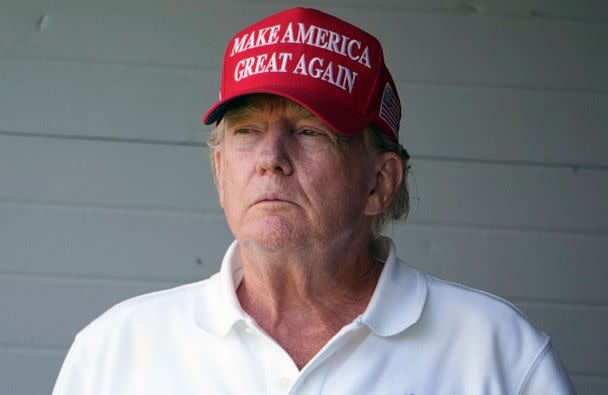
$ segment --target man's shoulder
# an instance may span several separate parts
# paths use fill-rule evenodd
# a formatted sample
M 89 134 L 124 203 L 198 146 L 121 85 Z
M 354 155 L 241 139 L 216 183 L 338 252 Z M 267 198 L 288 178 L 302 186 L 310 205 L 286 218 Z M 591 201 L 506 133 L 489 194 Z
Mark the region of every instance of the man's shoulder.
M 191 321 L 196 312 L 200 308 L 199 304 L 216 300 L 217 290 L 217 273 L 207 279 L 162 290 L 147 293 L 124 300 L 111 307 L 91 322 L 79 332 L 78 337 L 108 335 L 117 330 L 123 331 L 128 328 L 134 330 L 140 327 L 146 327 L 150 325 L 161 325 L 168 322 L 179 320 Z
M 463 341 L 474 341 L 480 345 L 486 342 L 488 346 L 510 349 L 527 350 L 533 354 L 546 347 L 549 341 L 548 335 L 538 329 L 519 308 L 509 301 L 491 293 L 460 284 L 439 279 L 427 274 L 428 294 L 423 317 L 435 327 L 439 326 L 441 332 L 451 333 L 452 339 L 459 339 Z
M 528 322 L 526 315 L 516 306 L 511 302 L 495 294 L 458 283 L 445 280 L 430 275 L 426 275 L 429 292 L 429 298 L 434 307 L 441 309 L 443 313 L 454 311 L 461 315 L 467 315 L 471 318 L 477 315 L 501 321 L 505 319 Z
M 550 393 L 566 393 L 563 389 L 568 387 L 568 381 L 552 349 L 549 336 L 538 329 L 517 306 L 503 298 L 490 293 L 457 283 L 446 281 L 418 271 L 427 289 L 427 293 L 422 313 L 418 321 L 410 331 L 403 331 L 403 339 L 408 343 L 414 340 L 418 341 L 418 349 L 424 350 L 423 354 L 415 356 L 420 360 L 420 366 L 433 366 L 438 361 L 443 361 L 444 371 L 450 372 L 445 379 L 456 377 L 484 377 L 490 381 L 500 382 L 508 388 L 507 392 L 519 393 L 531 383 L 546 388 L 550 388 L 562 386 L 562 392 L 546 392 Z M 471 388 L 472 392 L 485 393 L 480 387 L 479 392 Z

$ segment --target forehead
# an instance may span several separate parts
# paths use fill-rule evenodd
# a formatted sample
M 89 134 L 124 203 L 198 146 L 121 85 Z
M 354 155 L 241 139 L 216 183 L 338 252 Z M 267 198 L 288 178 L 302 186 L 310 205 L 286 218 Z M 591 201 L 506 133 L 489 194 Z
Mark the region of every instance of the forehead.
M 316 124 L 323 127 L 329 131 L 335 133 L 333 130 L 313 114 L 303 107 L 292 101 L 279 96 L 258 94 L 247 96 L 238 99 L 226 112 L 223 119 L 227 126 L 246 121 L 264 121 L 275 115 L 279 115 L 292 120 L 305 120 Z

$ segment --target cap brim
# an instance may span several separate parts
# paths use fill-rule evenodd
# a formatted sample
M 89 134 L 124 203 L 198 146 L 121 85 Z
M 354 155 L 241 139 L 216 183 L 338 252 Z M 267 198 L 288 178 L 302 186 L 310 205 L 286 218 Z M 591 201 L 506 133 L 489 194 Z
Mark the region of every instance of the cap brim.
M 350 136 L 360 133 L 368 126 L 372 123 L 373 116 L 360 114 L 357 110 L 344 105 L 344 103 L 337 100 L 333 100 L 327 95 L 321 95 L 317 96 L 314 92 L 304 91 L 296 87 L 284 86 L 265 86 L 267 87 L 240 91 L 238 94 L 223 99 L 219 101 L 209 109 L 203 117 L 203 122 L 208 125 L 217 122 L 222 118 L 224 114 L 237 99 L 247 95 L 262 94 L 270 94 L 279 96 L 287 99 L 299 104 L 341 135 Z

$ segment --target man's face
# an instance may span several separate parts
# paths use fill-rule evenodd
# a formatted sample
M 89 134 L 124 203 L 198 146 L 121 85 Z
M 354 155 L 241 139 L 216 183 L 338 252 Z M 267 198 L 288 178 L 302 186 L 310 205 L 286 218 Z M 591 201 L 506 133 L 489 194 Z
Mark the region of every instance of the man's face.
M 232 232 L 241 243 L 274 250 L 312 247 L 346 242 L 369 232 L 371 217 L 366 211 L 367 201 L 375 182 L 374 155 L 367 150 L 361 134 L 346 141 L 337 141 L 331 129 L 313 116 L 283 99 L 266 99 L 256 103 L 255 110 L 238 117 L 229 117 L 223 142 L 214 153 L 220 202 Z

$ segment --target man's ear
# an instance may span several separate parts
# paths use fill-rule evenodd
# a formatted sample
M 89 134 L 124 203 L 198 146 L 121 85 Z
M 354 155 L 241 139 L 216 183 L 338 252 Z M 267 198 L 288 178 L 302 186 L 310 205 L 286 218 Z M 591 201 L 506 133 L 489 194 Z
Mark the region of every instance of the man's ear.
M 403 164 L 398 155 L 392 152 L 382 152 L 377 155 L 374 165 L 375 169 L 374 178 L 364 210 L 364 214 L 372 216 L 382 213 L 390 204 L 395 196 L 400 185 L 403 181 Z
M 213 150 L 214 172 L 215 182 L 218 193 L 219 202 L 221 207 L 224 208 L 224 184 L 222 162 L 222 155 L 221 151 L 218 147 L 214 147 Z

